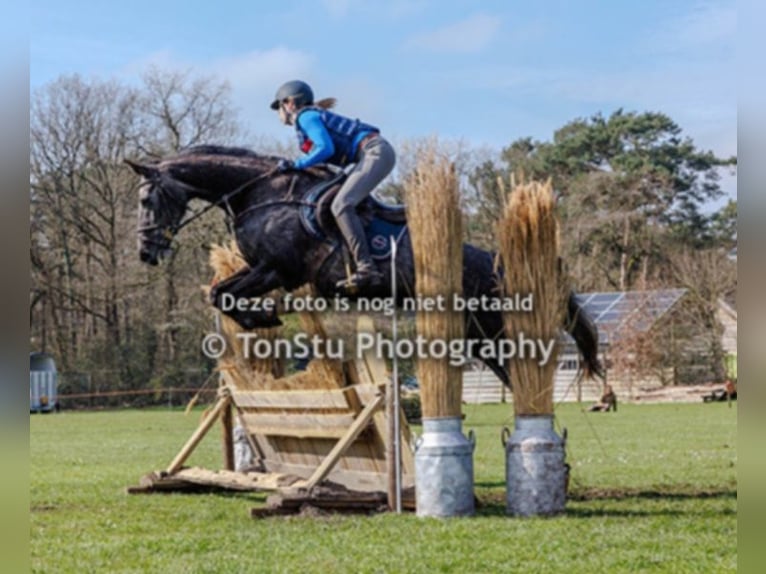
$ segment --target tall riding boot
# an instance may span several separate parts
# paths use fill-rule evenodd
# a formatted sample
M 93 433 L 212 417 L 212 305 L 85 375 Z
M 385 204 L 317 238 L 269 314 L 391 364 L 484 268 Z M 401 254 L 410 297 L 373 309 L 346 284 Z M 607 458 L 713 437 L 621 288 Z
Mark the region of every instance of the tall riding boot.
M 353 210 L 346 209 L 336 216 L 336 222 L 345 240 L 355 264 L 355 272 L 347 280 L 338 282 L 337 288 L 353 288 L 377 285 L 381 282 L 383 278 L 376 266 L 370 254 L 362 222 Z

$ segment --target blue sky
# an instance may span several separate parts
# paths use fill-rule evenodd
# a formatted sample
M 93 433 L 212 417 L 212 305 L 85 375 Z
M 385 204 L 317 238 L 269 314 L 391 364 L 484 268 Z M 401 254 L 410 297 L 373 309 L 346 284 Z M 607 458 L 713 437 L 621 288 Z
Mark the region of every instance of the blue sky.
M 136 81 L 150 65 L 216 76 L 231 83 L 233 101 L 249 134 L 290 138 L 267 105 L 282 81 L 301 77 L 312 84 L 318 97 L 336 96 L 340 111 L 378 125 L 393 140 L 434 135 L 498 149 L 521 135 L 550 140 L 555 129 L 575 118 L 618 109 L 661 111 L 670 115 L 699 146 L 725 156 L 737 153 L 736 3 L 729 1 L 539 1 L 309 0 L 293 1 L 150 2 L 142 0 L 111 4 L 85 0 L 64 2 L 37 1 L 31 9 L 30 75 L 31 91 L 63 74 Z M 736 177 L 725 178 L 726 192 L 736 195 Z

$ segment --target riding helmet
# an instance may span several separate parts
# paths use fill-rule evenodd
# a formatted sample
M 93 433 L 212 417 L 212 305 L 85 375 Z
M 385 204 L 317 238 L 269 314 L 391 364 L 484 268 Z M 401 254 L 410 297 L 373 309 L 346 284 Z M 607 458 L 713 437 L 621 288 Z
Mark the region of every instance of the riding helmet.
M 314 95 L 310 86 L 305 82 L 298 80 L 294 80 L 285 83 L 277 90 L 274 101 L 270 105 L 271 109 L 277 110 L 281 101 L 287 98 L 293 97 L 297 105 L 301 106 L 313 104 L 314 100 Z

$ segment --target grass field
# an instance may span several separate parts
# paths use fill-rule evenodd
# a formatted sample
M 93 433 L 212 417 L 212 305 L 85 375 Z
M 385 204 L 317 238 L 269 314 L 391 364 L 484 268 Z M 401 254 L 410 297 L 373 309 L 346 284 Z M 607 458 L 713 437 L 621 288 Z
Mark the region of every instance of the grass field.
M 475 429 L 478 441 L 475 459 L 476 493 L 483 504 L 475 518 L 446 520 L 420 519 L 413 515 L 340 516 L 250 519 L 248 509 L 263 502 L 265 495 L 213 494 L 126 495 L 125 486 L 137 484 L 141 474 L 166 466 L 198 423 L 200 412 L 143 410 L 32 415 L 30 423 L 31 463 L 31 564 L 35 572 L 222 572 L 325 572 L 526 572 L 643 572 L 704 573 L 736 572 L 737 566 L 737 410 L 724 404 L 621 405 L 618 413 L 583 413 L 577 405 L 563 405 L 557 409 L 557 425 L 569 429 L 568 460 L 573 467 L 566 515 L 550 519 L 514 519 L 504 516 L 504 458 L 499 436 L 502 425 L 512 426 L 510 405 L 465 405 L 466 427 Z M 189 462 L 220 469 L 220 434 L 213 431 Z

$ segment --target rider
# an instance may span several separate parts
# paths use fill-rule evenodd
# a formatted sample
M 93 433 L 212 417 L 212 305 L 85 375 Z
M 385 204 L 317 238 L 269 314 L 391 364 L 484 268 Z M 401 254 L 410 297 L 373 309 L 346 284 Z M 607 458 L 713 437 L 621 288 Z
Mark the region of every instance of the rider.
M 295 126 L 300 149 L 305 154 L 295 161 L 281 160 L 279 164 L 280 172 L 291 168 L 302 169 L 324 162 L 343 167 L 356 163 L 332 203 L 332 213 L 354 260 L 356 271 L 346 280 L 338 283 L 338 288 L 351 288 L 374 285 L 382 282 L 382 277 L 370 255 L 362 223 L 355 209 L 393 169 L 395 162 L 395 153 L 391 145 L 380 134 L 380 130 L 374 126 L 328 111 L 335 103 L 335 99 L 329 98 L 315 103 L 312 88 L 303 81 L 295 80 L 284 83 L 277 91 L 270 108 L 277 111 L 283 124 Z

